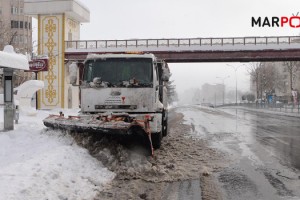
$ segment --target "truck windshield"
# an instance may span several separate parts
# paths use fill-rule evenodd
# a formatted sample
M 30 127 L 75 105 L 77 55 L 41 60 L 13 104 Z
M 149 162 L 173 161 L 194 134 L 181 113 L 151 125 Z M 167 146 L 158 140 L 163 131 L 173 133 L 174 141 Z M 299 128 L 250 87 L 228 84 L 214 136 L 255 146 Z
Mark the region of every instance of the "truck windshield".
M 135 79 L 135 86 L 146 87 L 152 87 L 153 78 L 152 58 L 107 58 L 105 59 L 100 59 L 90 60 L 85 63 L 84 74 L 84 81 L 88 82 L 92 82 L 95 77 L 101 78 L 101 81 L 105 82 L 109 84 L 109 86 L 116 87 L 120 87 L 125 86 L 124 82 L 128 82 Z

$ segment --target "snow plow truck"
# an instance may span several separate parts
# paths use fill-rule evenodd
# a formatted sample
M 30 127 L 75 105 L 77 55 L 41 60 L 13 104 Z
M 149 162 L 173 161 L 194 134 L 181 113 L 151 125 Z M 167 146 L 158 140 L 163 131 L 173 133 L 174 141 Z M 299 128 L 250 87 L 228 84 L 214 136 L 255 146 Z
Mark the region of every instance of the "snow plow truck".
M 66 116 L 61 112 L 57 115 L 50 115 L 43 120 L 45 126 L 52 128 L 80 132 L 102 134 L 115 134 L 124 136 L 133 135 L 142 135 L 145 140 L 145 148 L 150 155 L 153 155 L 153 149 L 160 148 L 162 137 L 166 136 L 168 132 L 167 82 L 169 81 L 170 73 L 167 63 L 162 60 L 158 60 L 153 54 L 139 54 L 89 54 L 84 62 L 83 78 L 80 82 L 80 111 L 78 116 Z M 77 80 L 71 77 L 70 80 Z

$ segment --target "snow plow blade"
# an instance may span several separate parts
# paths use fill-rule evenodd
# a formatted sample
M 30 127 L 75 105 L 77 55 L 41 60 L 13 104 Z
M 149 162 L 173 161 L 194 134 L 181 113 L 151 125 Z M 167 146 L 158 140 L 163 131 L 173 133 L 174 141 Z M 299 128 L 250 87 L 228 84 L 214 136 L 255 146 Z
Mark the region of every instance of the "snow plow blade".
M 62 112 L 58 115 L 50 115 L 42 121 L 46 127 L 56 129 L 70 131 L 81 133 L 92 133 L 112 135 L 123 135 L 121 136 L 131 135 L 134 133 L 139 132 L 139 133 L 143 132 L 145 136 L 146 136 L 148 140 L 147 145 L 147 150 L 152 157 L 153 153 L 153 149 L 151 137 L 151 132 L 149 126 L 149 122 L 152 118 L 147 115 L 145 116 L 144 120 L 139 120 L 126 114 L 102 115 L 92 115 L 72 116 L 64 117 L 64 114 Z M 134 131 L 138 129 L 141 131 Z

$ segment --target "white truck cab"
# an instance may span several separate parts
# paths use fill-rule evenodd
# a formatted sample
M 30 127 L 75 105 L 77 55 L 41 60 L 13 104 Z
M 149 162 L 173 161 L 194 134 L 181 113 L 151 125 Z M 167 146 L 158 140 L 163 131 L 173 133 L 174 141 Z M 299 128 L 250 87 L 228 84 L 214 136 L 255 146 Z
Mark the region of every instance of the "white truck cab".
M 86 115 L 102 113 L 113 114 L 125 114 L 133 118 L 143 120 L 146 115 L 151 117 L 149 131 L 151 131 L 153 148 L 159 148 L 160 144 L 161 138 L 167 134 L 167 102 L 166 81 L 168 81 L 170 74 L 167 64 L 162 61 L 158 61 L 153 54 L 102 54 L 100 55 L 92 54 L 87 56 L 87 58 L 84 63 L 83 79 L 80 86 L 81 98 L 81 112 Z

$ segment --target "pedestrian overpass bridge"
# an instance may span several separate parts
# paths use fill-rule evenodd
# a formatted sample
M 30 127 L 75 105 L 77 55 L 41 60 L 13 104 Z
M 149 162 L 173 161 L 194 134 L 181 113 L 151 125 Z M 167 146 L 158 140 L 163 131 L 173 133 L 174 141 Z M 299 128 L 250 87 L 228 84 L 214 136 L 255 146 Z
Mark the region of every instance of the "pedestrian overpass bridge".
M 156 55 L 159 59 L 163 59 L 167 62 L 171 63 L 196 62 L 247 62 L 270 61 L 293 61 L 300 60 L 300 36 L 280 36 L 278 37 L 239 37 L 217 38 L 204 38 L 152 39 L 140 39 L 118 40 L 89 40 L 67 41 L 65 43 L 65 59 L 70 60 L 83 61 L 89 53 L 94 53 L 98 54 L 103 53 L 114 53 L 137 52 L 152 53 Z

